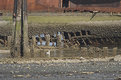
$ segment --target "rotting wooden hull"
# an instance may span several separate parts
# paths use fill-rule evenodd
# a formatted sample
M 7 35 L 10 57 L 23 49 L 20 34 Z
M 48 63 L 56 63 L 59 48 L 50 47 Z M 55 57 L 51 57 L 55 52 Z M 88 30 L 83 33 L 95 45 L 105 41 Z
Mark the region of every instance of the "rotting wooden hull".
M 78 45 L 84 46 L 88 46 L 88 45 L 100 47 L 101 46 L 117 47 L 121 47 L 120 45 L 121 43 L 120 44 L 121 36 L 121 32 L 120 34 L 121 30 L 121 25 L 120 21 L 101 21 L 97 22 L 86 22 L 71 24 L 29 24 L 29 36 L 30 40 L 34 35 L 34 37 L 38 35 L 45 34 L 45 35 L 48 34 L 50 35 L 50 38 L 49 38 L 51 42 L 55 41 L 59 41 L 56 39 L 58 39 L 57 37 L 53 37 L 53 35 L 58 33 L 59 31 L 63 36 L 63 40 L 64 38 L 63 42 L 69 46 L 72 46 L 77 44 L 78 42 Z M 12 25 L 5 25 L 0 27 L 0 36 L 3 36 L 4 37 L 4 41 L 6 42 L 7 36 L 11 36 L 12 31 L 10 26 Z M 43 41 L 46 41 L 46 38 L 42 38 Z M 36 40 L 39 41 L 39 39 Z

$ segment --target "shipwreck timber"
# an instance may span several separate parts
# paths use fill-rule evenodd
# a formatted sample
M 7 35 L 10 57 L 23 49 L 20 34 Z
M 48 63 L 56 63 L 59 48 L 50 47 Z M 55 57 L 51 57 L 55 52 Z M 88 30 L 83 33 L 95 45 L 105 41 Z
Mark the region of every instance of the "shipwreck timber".
M 120 42 L 121 36 L 121 25 L 120 21 L 97 21 L 95 22 L 83 22 L 79 23 L 63 24 L 27 24 L 29 25 L 29 29 L 28 34 L 29 32 L 29 38 L 33 38 L 31 37 L 34 36 L 38 35 L 38 36 L 42 34 L 49 34 L 51 38 L 50 41 L 53 39 L 53 40 L 57 40 L 57 38 L 54 39 L 53 35 L 58 33 L 59 32 L 60 32 L 65 40 L 73 42 L 73 40 L 77 40 L 84 45 L 90 44 L 94 42 L 93 41 L 95 41 L 94 43 L 96 44 L 96 42 L 100 42 L 100 44 L 106 44 L 104 43 L 109 42 L 113 44 L 115 41 L 116 43 L 116 44 L 121 45 L 117 43 L 121 43 Z M 4 25 L 1 26 L 0 31 L 1 36 L 11 36 L 12 34 L 12 30 L 10 26 L 11 25 L 5 24 L 7 25 L 2 26 Z M 78 43 L 77 41 L 76 43 Z

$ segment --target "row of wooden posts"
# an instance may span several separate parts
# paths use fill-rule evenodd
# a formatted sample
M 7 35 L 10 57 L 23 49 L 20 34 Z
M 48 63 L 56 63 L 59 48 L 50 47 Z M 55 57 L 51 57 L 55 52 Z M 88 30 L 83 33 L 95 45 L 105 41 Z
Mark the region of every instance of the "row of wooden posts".
M 100 50 L 102 51 L 102 55 L 105 56 L 115 56 L 121 53 L 118 52 L 119 49 L 116 47 L 112 48 L 114 49 L 109 49 L 108 47 L 104 47 Z M 89 50 L 87 47 L 81 47 L 81 52 L 85 54 L 88 54 Z M 96 48 L 98 48 L 97 46 Z M 93 54 L 95 54 L 94 52 Z M 111 51 L 110 52 L 110 50 L 111 50 Z
M 4 42 L 4 46 L 6 47 L 10 47 L 11 46 L 11 42 L 12 36 L 7 36 L 7 39 L 3 40 Z M 57 38 L 57 47 L 61 47 L 62 41 L 62 35 L 58 35 Z M 46 46 L 49 46 L 50 44 L 50 42 L 51 38 L 49 34 L 45 35 Z M 32 38 L 31 43 L 35 45 L 36 45 L 36 36 L 32 36 Z
M 61 34 L 56 37 L 57 41 L 56 43 L 57 43 L 56 47 L 62 47 L 62 41 L 63 43 L 62 38 L 63 36 Z M 3 40 L 4 42 L 4 46 L 6 47 L 10 47 L 11 45 L 11 41 L 12 37 L 11 36 L 7 36 L 7 40 Z M 45 35 L 45 37 L 46 45 L 44 46 L 49 46 L 50 44 L 51 38 L 49 34 Z M 33 45 L 37 45 L 37 41 L 35 36 L 31 36 L 33 37 L 30 39 L 32 39 L 30 45 L 32 42 Z
M 62 35 L 60 33 L 58 36 L 57 34 L 56 40 L 57 38 L 57 43 L 56 41 L 57 45 L 55 46 L 60 47 L 62 47 Z M 51 38 L 49 34 L 45 35 L 45 37 L 46 45 L 44 46 L 50 46 L 50 44 Z M 31 42 L 35 45 L 37 45 L 36 37 L 34 36 L 32 36 L 32 41 Z M 42 43 L 42 41 L 40 37 L 39 36 L 40 40 L 40 43 Z
M 36 37 L 34 36 L 32 36 L 30 48 L 30 52 L 32 52 L 29 54 L 34 54 L 36 47 L 35 46 L 37 45 L 36 41 Z M 110 49 L 108 47 L 104 47 L 100 50 L 102 50 L 103 56 L 111 56 L 109 55 L 110 51 L 109 52 Z M 58 35 L 57 38 L 57 47 L 62 47 L 62 35 Z M 49 46 L 50 42 L 50 38 L 51 40 L 50 35 L 45 35 L 46 43 L 45 47 L 46 46 Z M 112 49 L 111 50 L 112 50 L 111 55 L 114 56 L 118 54 L 118 48 L 116 47 Z M 10 48 L 11 44 L 11 39 L 12 37 L 11 36 L 7 36 L 7 47 Z M 85 54 L 88 54 L 88 48 L 86 47 L 81 47 L 81 52 Z

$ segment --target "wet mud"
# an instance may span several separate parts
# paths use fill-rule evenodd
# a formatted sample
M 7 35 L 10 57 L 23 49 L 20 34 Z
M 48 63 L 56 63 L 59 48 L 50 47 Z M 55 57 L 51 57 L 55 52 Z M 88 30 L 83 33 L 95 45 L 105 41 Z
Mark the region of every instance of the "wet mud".
M 101 58 L 104 52 L 103 53 L 102 49 L 96 48 L 92 48 L 94 49 L 88 49 L 88 51 L 86 51 L 86 56 L 85 53 L 85 49 L 81 50 L 82 51 L 78 50 L 74 51 L 75 50 L 54 50 L 50 51 L 50 54 L 46 53 L 49 51 L 43 51 L 46 49 L 44 49 L 38 53 L 33 53 L 36 54 L 36 58 L 27 58 L 28 59 L 20 58 L 7 58 L 11 55 L 6 54 L 1 54 L 0 56 L 2 57 L 0 60 L 0 79 L 3 80 L 24 80 L 22 79 L 29 80 L 75 80 L 118 80 L 119 77 L 120 79 L 121 73 L 121 61 L 120 53 L 118 54 L 120 56 L 113 57 L 110 54 L 109 58 Z M 59 32 L 78 32 L 82 30 L 90 31 L 91 34 L 96 36 L 93 38 L 100 38 L 104 37 L 113 38 L 120 38 L 121 36 L 121 25 L 120 21 L 108 21 L 106 22 L 89 22 L 65 24 L 29 24 L 29 37 L 42 34 L 44 33 L 47 34 L 53 34 Z M 11 34 L 12 29 L 10 24 L 6 24 L 1 26 L 0 31 L 1 36 L 10 36 Z M 107 48 L 104 48 L 105 52 L 106 54 L 107 52 Z M 111 54 L 115 52 L 111 51 Z M 97 57 L 94 59 L 92 58 Z M 83 52 L 84 54 L 84 55 L 82 54 Z M 39 55 L 39 58 L 37 58 L 38 57 Z
M 49 34 L 53 34 L 59 32 L 78 32 L 82 30 L 88 31 L 92 32 L 90 33 L 96 35 L 96 37 L 120 37 L 121 35 L 120 31 L 121 31 L 120 25 L 121 27 L 121 22 L 119 21 L 97 21 L 91 22 L 91 21 L 89 22 L 81 22 L 73 23 L 57 24 L 59 23 L 51 24 L 52 23 L 45 24 L 40 24 L 42 23 L 31 24 L 30 22 L 29 27 L 29 36 L 37 35 L 40 34 L 44 33 Z M 9 24 L 0 25 L 0 32 L 1 36 L 10 36 L 12 33 L 12 24 L 8 23 Z
M 51 60 L 31 59 L 8 59 L 4 60 L 3 58 L 4 62 L 0 62 L 0 79 L 3 80 L 37 80 L 71 80 L 105 80 L 118 80 L 118 79 L 121 75 L 121 66 L 120 61 L 109 61 L 110 58 L 106 60 L 106 58 L 104 59 L 102 59 L 102 62 L 100 59 L 94 60 L 75 60 L 77 59 L 71 60 Z M 2 61 L 1 59 L 0 61 Z

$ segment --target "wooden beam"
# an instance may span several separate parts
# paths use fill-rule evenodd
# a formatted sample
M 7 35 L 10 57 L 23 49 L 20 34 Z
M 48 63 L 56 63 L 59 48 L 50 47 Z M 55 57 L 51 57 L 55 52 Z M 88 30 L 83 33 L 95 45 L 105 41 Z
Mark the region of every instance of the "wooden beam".
M 108 47 L 103 47 L 103 53 L 104 57 L 108 56 L 109 52 L 108 51 Z

